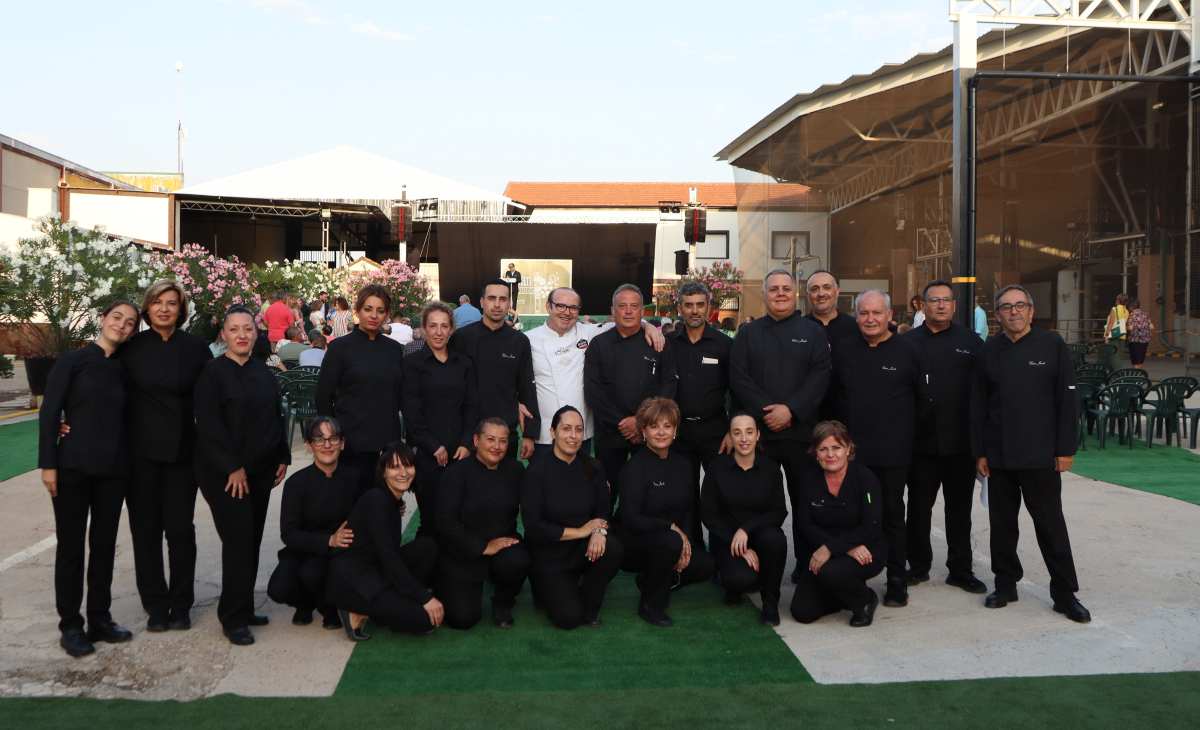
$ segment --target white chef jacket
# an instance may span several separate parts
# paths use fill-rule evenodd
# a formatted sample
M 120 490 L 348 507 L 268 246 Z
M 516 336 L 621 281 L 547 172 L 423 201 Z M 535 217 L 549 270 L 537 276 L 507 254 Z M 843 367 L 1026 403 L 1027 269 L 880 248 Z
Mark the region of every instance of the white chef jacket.
M 566 405 L 575 406 L 583 416 L 585 428 L 584 439 L 592 438 L 594 434 L 593 418 L 584 398 L 584 369 L 585 355 L 591 339 L 603 331 L 603 325 L 579 322 L 562 337 L 545 323 L 527 333 L 531 348 L 541 427 L 535 443 L 551 444 L 551 422 L 553 414 Z

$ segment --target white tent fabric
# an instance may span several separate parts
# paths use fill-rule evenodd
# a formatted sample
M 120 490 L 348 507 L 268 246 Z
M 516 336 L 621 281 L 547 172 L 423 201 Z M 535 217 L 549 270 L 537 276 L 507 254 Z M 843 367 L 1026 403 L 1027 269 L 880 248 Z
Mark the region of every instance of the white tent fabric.
M 403 191 L 409 200 L 436 198 L 443 200 L 507 203 L 508 199 L 501 195 L 348 146 L 338 146 L 330 149 L 222 178 L 185 187 L 179 193 L 232 197 L 331 201 L 378 200 L 399 200 Z

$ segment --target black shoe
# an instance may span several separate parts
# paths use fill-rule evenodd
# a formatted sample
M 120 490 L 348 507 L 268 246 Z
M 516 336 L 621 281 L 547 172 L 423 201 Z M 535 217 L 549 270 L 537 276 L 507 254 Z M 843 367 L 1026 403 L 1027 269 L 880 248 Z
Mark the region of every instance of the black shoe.
M 598 628 L 602 626 L 602 622 L 597 611 L 596 613 L 586 616 L 583 621 L 582 626 L 590 628 Z
M 730 606 L 736 606 L 741 604 L 743 599 L 743 593 L 727 590 L 724 593 L 724 604 Z
M 247 626 L 242 626 L 231 629 L 223 629 L 224 634 L 231 644 L 239 646 L 247 646 L 255 643 L 255 638 Z
M 504 629 L 508 629 L 513 627 L 514 623 L 512 607 L 506 606 L 493 606 L 492 616 L 494 624 L 498 627 Z
M 129 641 L 133 635 L 130 631 L 109 620 L 110 621 L 98 622 L 89 624 L 87 635 L 87 639 L 92 642 L 121 643 Z
M 147 631 L 153 633 L 160 633 L 168 631 L 170 627 L 166 617 L 150 616 L 147 622 Z
M 347 636 L 350 640 L 358 642 L 367 640 L 372 637 L 364 631 L 364 627 L 353 628 L 348 611 L 339 608 L 338 615 Z
M 253 614 L 248 623 L 251 626 L 264 626 L 269 624 L 269 617 L 265 615 Z
M 796 566 L 791 574 L 790 579 L 793 584 L 797 584 L 801 581 L 803 573 L 804 567 L 798 561 Z
M 676 591 L 683 587 L 682 581 L 682 577 L 680 572 L 673 572 L 670 586 L 669 591 Z
M 946 580 L 946 584 L 957 587 L 969 593 L 976 594 L 983 594 L 987 592 L 986 585 L 973 574 L 968 573 L 964 575 L 958 576 L 952 574 Z
M 180 631 L 185 631 L 190 629 L 192 625 L 190 619 L 189 611 L 183 611 L 181 612 L 173 612 L 169 621 L 168 626 L 171 630 Z
M 761 611 L 760 619 L 763 624 L 774 627 L 780 626 L 780 616 L 777 603 L 764 601 Z
M 343 624 L 336 611 L 328 614 L 322 614 L 322 629 L 333 630 L 343 628 Z
M 1011 602 L 1017 602 L 1019 598 L 1016 590 L 1008 591 L 1004 591 L 997 589 L 986 596 L 984 603 L 985 607 L 990 608 L 1002 608 L 1006 606 Z
M 888 581 L 883 602 L 885 606 L 892 607 L 903 607 L 908 605 L 908 594 L 906 584 L 901 581 Z
M 659 613 L 653 612 L 643 606 L 639 608 L 638 615 L 644 620 L 654 626 L 664 628 L 673 626 L 673 621 L 664 613 Z
M 930 578 L 929 571 L 924 571 L 918 572 L 910 571 L 908 574 L 906 579 L 907 585 L 912 586 L 927 582 Z
M 91 654 L 95 652 L 94 644 L 88 640 L 83 630 L 76 628 L 63 631 L 60 641 L 60 646 L 65 650 L 68 655 L 77 658 Z
M 1061 602 L 1055 602 L 1053 606 L 1054 611 L 1064 614 L 1067 618 L 1078 623 L 1088 623 L 1092 620 L 1090 613 L 1074 596 Z
M 878 597 L 874 590 L 868 589 L 870 594 L 869 600 L 861 609 L 853 611 L 849 624 L 851 627 L 866 627 L 872 624 L 874 615 L 879 602 Z
M 297 608 L 295 611 L 291 621 L 293 625 L 302 626 L 306 626 L 311 624 L 313 620 L 313 610 L 309 608 Z

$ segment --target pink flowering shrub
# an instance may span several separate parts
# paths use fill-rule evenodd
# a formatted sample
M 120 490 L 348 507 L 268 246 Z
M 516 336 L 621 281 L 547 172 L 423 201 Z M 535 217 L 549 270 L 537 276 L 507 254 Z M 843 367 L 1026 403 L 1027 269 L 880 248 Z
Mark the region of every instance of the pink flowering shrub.
M 431 298 L 432 293 L 428 280 L 405 262 L 394 259 L 389 259 L 382 262 L 380 269 L 368 271 L 356 271 L 349 274 L 346 283 L 347 298 L 353 303 L 358 290 L 369 284 L 379 284 L 385 287 L 391 296 L 393 314 L 400 314 L 410 317 L 416 317 L 425 303 Z
M 221 318 L 228 307 L 241 304 L 257 311 L 261 304 L 260 296 L 255 290 L 247 268 L 235 255 L 227 259 L 215 256 L 200 244 L 185 244 L 180 251 L 154 253 L 151 264 L 159 278 L 173 279 L 183 287 L 191 301 L 191 315 L 186 328 L 208 340 L 215 336 Z
M 722 309 L 735 309 L 739 308 L 744 272 L 727 261 L 717 261 L 710 266 L 691 269 L 679 279 L 660 286 L 657 291 L 657 303 L 660 310 L 675 311 L 679 287 L 690 281 L 697 281 L 706 285 L 712 293 L 714 307 Z

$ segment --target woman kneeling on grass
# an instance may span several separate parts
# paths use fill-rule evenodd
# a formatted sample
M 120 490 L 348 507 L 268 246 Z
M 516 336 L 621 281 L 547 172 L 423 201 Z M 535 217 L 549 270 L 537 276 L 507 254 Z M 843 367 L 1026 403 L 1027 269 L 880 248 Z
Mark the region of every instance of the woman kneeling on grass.
M 343 628 L 352 640 L 361 641 L 370 638 L 363 628 L 369 617 L 376 625 L 411 633 L 429 633 L 443 622 L 444 607 L 429 588 L 437 562 L 437 546 L 432 538 L 420 537 L 402 545 L 404 496 L 411 488 L 416 474 L 412 450 L 403 444 L 394 443 L 386 447 L 379 459 L 376 474 L 377 487 L 367 491 L 358 499 L 346 523 L 353 536 L 352 544 L 333 559 L 329 584 L 328 601 L 337 607 Z
M 853 462 L 855 447 L 845 426 L 837 421 L 825 421 L 817 424 L 813 431 L 812 450 L 818 464 L 803 473 L 796 505 L 801 534 L 807 544 L 810 559 L 797 584 L 791 606 L 793 617 L 801 623 L 810 623 L 826 615 L 848 609 L 852 611 L 850 626 L 863 627 L 871 625 L 878 602 L 878 595 L 865 584 L 867 580 L 879 574 L 886 563 L 886 549 L 881 526 L 882 509 L 879 484 L 871 470 Z

